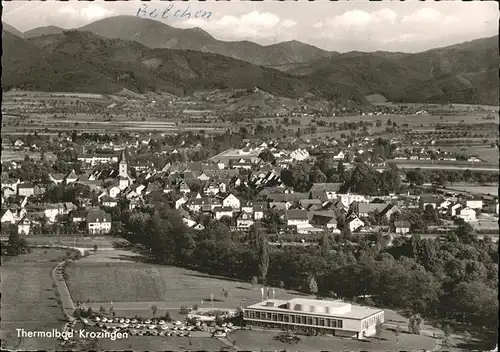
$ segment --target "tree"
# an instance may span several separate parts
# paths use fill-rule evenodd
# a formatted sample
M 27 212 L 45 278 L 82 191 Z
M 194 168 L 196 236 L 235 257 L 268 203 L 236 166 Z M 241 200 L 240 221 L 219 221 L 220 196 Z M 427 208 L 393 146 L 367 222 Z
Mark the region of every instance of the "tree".
M 339 161 L 338 164 L 337 168 L 337 172 L 341 180 L 343 181 L 345 173 L 345 167 L 342 161 Z
M 31 252 L 31 249 L 26 239 L 20 236 L 18 232 L 17 226 L 11 225 L 9 228 L 8 249 L 8 253 L 11 255 L 17 256 L 17 255 Z
M 102 304 L 99 309 L 100 314 L 105 314 L 106 312 L 106 310 Z
M 94 251 L 95 252 L 96 252 L 98 248 L 98 245 L 96 244 L 95 243 L 93 247 Z
M 318 286 L 316 281 L 314 277 L 311 277 L 309 281 L 309 290 L 312 294 L 316 294 L 318 291 Z
M 377 322 L 376 327 L 375 325 L 377 339 L 380 340 L 381 335 L 383 330 L 383 323 L 381 322 Z
M 166 311 L 164 317 L 167 322 L 173 321 L 172 320 L 172 318 L 170 312 Z
M 252 286 L 256 286 L 258 282 L 258 278 L 256 276 L 252 276 L 251 283 Z
M 268 242 L 266 238 L 263 238 L 259 254 L 260 263 L 259 264 L 259 270 L 261 277 L 262 283 L 265 284 L 267 280 L 267 275 L 269 267 L 269 259 L 268 246 L 269 246 Z
M 158 309 L 156 305 L 152 305 L 151 308 L 152 312 L 154 317 L 156 317 L 156 314 Z
M 398 323 L 394 331 L 395 337 L 396 335 L 397 343 L 399 343 L 399 337 L 401 333 L 402 328 L 400 323 Z
M 443 342 L 444 346 L 449 346 L 450 342 L 449 339 L 451 335 L 451 327 L 447 324 L 442 327 L 445 338 Z

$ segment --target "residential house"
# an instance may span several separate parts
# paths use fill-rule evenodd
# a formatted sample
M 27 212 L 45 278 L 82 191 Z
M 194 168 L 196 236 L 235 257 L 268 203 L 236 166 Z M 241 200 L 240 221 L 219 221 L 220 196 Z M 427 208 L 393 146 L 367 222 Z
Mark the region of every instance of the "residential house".
M 84 154 L 79 156 L 78 155 L 78 160 L 84 162 L 82 163 L 87 164 L 91 166 L 94 166 L 98 164 L 106 164 L 115 163 L 119 161 L 118 156 L 113 154 L 98 154 L 92 155 L 88 154 Z
M 328 229 L 333 230 L 337 229 L 337 222 L 336 215 L 334 212 L 322 211 L 314 211 L 312 212 L 311 223 L 313 225 L 320 226 Z
M 466 206 L 472 209 L 482 209 L 483 207 L 483 201 L 480 199 L 476 199 L 474 200 L 467 200 L 466 202 Z
M 301 161 L 305 160 L 310 156 L 308 151 L 304 149 L 298 149 L 290 153 L 290 157 L 294 160 L 299 161 Z
M 199 197 L 201 198 L 191 198 L 185 203 L 185 207 L 187 207 L 190 211 L 194 212 L 198 212 L 202 211 L 203 206 L 210 206 L 212 203 L 212 199 L 206 197 L 204 198 Z
M 308 213 L 306 210 L 295 209 L 297 210 L 288 210 L 286 214 L 287 222 L 287 226 L 297 226 L 297 227 L 310 225 L 309 224 L 309 220 Z
M 246 212 L 241 212 L 238 216 L 236 220 L 236 225 L 238 230 L 248 230 L 254 223 L 253 214 Z
M 66 183 L 66 184 L 70 184 L 76 182 L 78 180 L 78 176 L 75 171 L 74 169 L 65 177 Z
M 459 203 L 456 203 L 449 207 L 449 215 L 452 217 L 456 216 L 459 209 L 463 207 L 463 205 Z
M 476 214 L 475 210 L 470 208 L 471 207 L 463 207 L 458 210 L 458 212 L 457 216 L 467 222 L 475 221 L 476 219 Z
M 160 184 L 156 182 L 150 182 L 146 188 L 145 191 L 145 195 L 148 195 L 153 192 L 161 192 L 162 190 Z
M 375 213 L 383 214 L 387 214 L 388 211 L 386 211 L 387 208 L 391 209 L 394 207 L 390 204 L 384 203 L 365 203 L 353 202 L 350 207 L 350 210 L 354 213 L 359 217 L 367 217 Z M 388 220 L 390 216 L 386 216 Z M 390 214 L 394 213 L 392 211 Z
M 346 219 L 346 224 L 348 228 L 351 232 L 353 232 L 359 229 L 364 226 L 365 226 L 364 222 L 357 217 L 355 214 L 352 215 Z
M 398 234 L 404 235 L 410 232 L 410 223 L 406 221 L 399 221 L 394 223 L 395 233 Z
M 233 208 L 229 207 L 215 207 L 213 210 L 214 215 L 215 213 L 215 219 L 218 220 L 225 216 L 232 217 L 233 215 Z
M 186 225 L 189 228 L 191 228 L 199 231 L 204 229 L 204 227 L 203 225 L 196 222 L 192 220 L 187 218 L 183 218 L 182 220 Z
M 337 199 L 339 199 L 346 208 L 350 207 L 351 203 L 356 202 L 367 202 L 367 201 L 364 195 L 354 194 L 349 193 L 345 194 L 338 194 Z
M 16 220 L 16 218 L 13 212 L 9 209 L 1 209 L 1 216 L 0 220 L 2 224 L 4 223 L 8 223 L 15 224 Z
M 253 203 L 252 201 L 248 201 L 241 204 L 241 211 L 244 212 L 249 213 L 253 213 L 254 209 Z
M 113 198 L 108 196 L 104 196 L 101 200 L 102 205 L 108 207 L 114 207 L 118 206 L 118 202 L 116 198 Z
M 345 155 L 343 151 L 339 151 L 338 153 L 333 155 L 333 160 L 343 160 L 345 159 Z
M 185 194 L 190 192 L 191 191 L 189 187 L 185 181 L 181 181 L 179 185 L 177 186 L 179 186 L 179 190 L 180 192 Z
M 214 196 L 221 192 L 219 184 L 217 182 L 213 181 L 214 182 L 209 182 L 205 185 L 203 190 L 206 195 L 211 196 L 209 195 Z
M 18 179 L 2 179 L 1 184 L 3 190 L 3 187 L 7 187 L 13 189 L 17 194 L 17 187 L 20 183 L 20 180 Z
M 5 186 L 1 188 L 2 196 L 5 198 L 3 199 L 7 199 L 11 197 L 16 195 L 16 189 L 9 187 Z
M 21 196 L 29 197 L 35 195 L 35 186 L 33 183 L 29 182 L 24 182 L 19 184 L 18 184 L 17 188 L 18 192 L 18 195 Z
M 61 173 L 56 173 L 52 174 L 53 173 L 49 174 L 49 179 L 53 182 L 58 185 L 63 183 L 65 178 L 65 175 Z
M 254 203 L 253 212 L 254 216 L 254 220 L 260 220 L 264 218 L 264 212 L 266 208 L 267 204 L 266 203 L 262 203 L 258 202 L 260 203 Z
M 18 225 L 18 234 L 21 235 L 29 235 L 32 224 L 32 222 L 29 216 L 27 214 L 18 222 L 17 227 Z
M 89 234 L 108 234 L 111 230 L 111 216 L 103 210 L 99 209 L 91 209 L 88 213 L 86 217 L 87 229 Z
M 237 197 L 232 194 L 230 194 L 224 198 L 222 202 L 223 207 L 229 207 L 233 209 L 234 210 L 239 210 L 241 206 L 241 202 L 240 201 Z
M 174 205 L 175 209 L 178 209 L 190 199 L 183 195 L 181 196 L 180 196 L 175 200 Z
M 422 195 L 419 200 L 420 207 L 423 209 L 424 209 L 428 206 L 432 206 L 435 210 L 437 207 L 437 203 L 435 197 L 432 195 Z
M 393 214 L 401 214 L 401 210 L 395 205 L 391 204 L 389 204 L 381 211 L 381 215 L 385 217 L 386 219 L 390 220 Z
M 288 210 L 291 208 L 292 204 L 292 203 L 288 201 L 286 202 L 281 202 L 271 201 L 273 202 L 269 202 L 269 209 L 284 210 Z
M 121 192 L 122 191 L 119 187 L 115 185 L 111 185 L 106 191 L 107 195 L 112 198 L 117 198 L 118 196 Z

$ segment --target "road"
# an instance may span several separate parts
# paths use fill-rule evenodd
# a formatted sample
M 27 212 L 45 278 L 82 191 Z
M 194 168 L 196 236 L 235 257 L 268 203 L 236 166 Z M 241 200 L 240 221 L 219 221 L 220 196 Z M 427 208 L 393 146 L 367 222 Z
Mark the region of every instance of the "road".
M 468 169 L 472 171 L 480 171 L 495 172 L 499 172 L 499 167 L 479 167 L 468 165 L 460 166 L 456 165 L 452 165 L 432 164 L 434 165 L 426 164 L 409 164 L 399 163 L 395 162 L 398 168 L 413 169 L 419 168 L 422 169 L 429 169 L 452 170 L 466 170 Z

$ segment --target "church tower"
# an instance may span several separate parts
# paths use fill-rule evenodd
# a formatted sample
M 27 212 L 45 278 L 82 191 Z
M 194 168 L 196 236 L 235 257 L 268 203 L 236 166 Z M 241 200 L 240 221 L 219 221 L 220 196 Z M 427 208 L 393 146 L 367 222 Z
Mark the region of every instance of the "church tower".
M 128 178 L 128 166 L 124 151 L 122 151 L 121 158 L 119 164 L 119 177 L 123 177 Z

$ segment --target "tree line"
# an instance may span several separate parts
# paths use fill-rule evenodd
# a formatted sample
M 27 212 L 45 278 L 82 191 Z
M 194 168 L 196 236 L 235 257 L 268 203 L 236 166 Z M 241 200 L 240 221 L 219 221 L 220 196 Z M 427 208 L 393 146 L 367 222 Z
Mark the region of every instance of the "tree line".
M 478 239 L 473 229 L 464 222 L 452 233 L 434 240 L 422 239 L 417 235 L 407 238 L 396 238 L 391 247 L 378 236 L 358 237 L 355 244 L 336 240 L 333 235 L 326 234 L 318 247 L 299 248 L 288 246 L 281 248 L 269 247 L 267 237 L 257 225 L 248 233 L 231 232 L 226 224 L 207 218 L 203 219 L 204 231 L 195 231 L 187 228 L 178 212 L 165 206 L 126 210 L 118 215 L 122 224 L 122 235 L 133 243 L 145 246 L 159 264 L 174 265 L 247 281 L 259 281 L 268 285 L 313 293 L 326 297 L 337 297 L 351 300 L 363 296 L 371 297 L 368 302 L 386 307 L 409 309 L 414 313 L 446 319 L 455 319 L 496 330 L 498 321 L 497 316 L 498 252 L 496 246 L 488 237 Z

